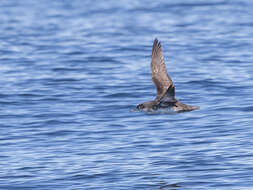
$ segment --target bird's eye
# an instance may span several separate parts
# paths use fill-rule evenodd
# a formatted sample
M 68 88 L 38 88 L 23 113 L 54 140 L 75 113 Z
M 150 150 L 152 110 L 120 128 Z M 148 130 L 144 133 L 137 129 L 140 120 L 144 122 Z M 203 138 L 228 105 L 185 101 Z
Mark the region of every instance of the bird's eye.
M 137 109 L 143 109 L 144 107 L 144 105 L 143 104 L 139 104 L 137 107 Z

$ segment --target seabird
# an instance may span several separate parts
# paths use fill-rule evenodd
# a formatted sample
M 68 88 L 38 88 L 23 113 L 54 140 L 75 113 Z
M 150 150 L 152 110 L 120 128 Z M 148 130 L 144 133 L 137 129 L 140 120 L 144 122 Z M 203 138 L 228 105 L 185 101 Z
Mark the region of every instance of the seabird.
M 200 107 L 199 106 L 195 106 L 187 105 L 181 102 L 175 98 L 175 87 L 167 71 L 164 60 L 161 43 L 156 39 L 155 39 L 153 44 L 151 62 L 151 68 L 152 80 L 155 85 L 156 89 L 156 98 L 152 101 L 142 103 L 137 106 L 136 109 L 137 110 L 150 112 L 162 109 L 163 110 L 169 110 L 175 112 L 183 112 L 195 110 L 200 109 Z

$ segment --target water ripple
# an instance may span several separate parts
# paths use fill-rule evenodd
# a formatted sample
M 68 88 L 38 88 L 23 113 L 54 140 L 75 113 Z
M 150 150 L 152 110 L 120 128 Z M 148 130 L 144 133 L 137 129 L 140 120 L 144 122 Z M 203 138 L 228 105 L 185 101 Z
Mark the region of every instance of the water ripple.
M 252 169 L 253 154 L 252 147 L 252 84 L 253 74 L 251 70 L 253 58 L 252 32 L 252 2 L 243 0 L 229 2 L 216 0 L 209 2 L 198 0 L 168 2 L 164 0 L 143 2 L 139 0 L 133 2 L 123 1 L 52 1 L 46 0 L 42 3 L 29 0 L 19 1 L 0 1 L 0 59 L 1 63 L 0 72 L 0 110 L 0 143 L 1 147 L 0 164 L 0 189 L 164 189 L 249 189 L 253 188 Z M 138 104 L 155 98 L 155 89 L 150 76 L 150 62 L 152 43 L 155 36 L 162 42 L 167 69 L 175 84 L 177 98 L 186 103 L 201 106 L 199 111 L 180 114 L 150 114 L 129 111 Z

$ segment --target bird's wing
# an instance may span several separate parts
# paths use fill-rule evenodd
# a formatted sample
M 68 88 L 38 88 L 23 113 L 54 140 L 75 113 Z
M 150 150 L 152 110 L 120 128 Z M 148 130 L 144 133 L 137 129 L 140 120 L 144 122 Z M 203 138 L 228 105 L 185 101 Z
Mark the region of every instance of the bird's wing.
M 164 101 L 168 102 L 176 100 L 175 99 L 175 88 L 173 83 L 167 72 L 166 68 L 162 51 L 161 43 L 156 39 L 155 38 L 153 45 L 152 51 L 151 66 L 152 79 L 156 87 L 156 100 L 159 101 Z

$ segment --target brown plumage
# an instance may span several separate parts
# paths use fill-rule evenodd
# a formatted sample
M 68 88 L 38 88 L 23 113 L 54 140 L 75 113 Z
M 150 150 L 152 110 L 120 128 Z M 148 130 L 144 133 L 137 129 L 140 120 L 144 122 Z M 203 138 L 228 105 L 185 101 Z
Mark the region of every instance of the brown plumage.
M 173 83 L 167 72 L 162 51 L 161 43 L 156 39 L 155 39 L 153 44 L 151 62 L 151 69 L 152 79 L 156 87 L 157 92 L 156 95 L 156 100 L 159 101 L 164 98 L 167 98 L 167 101 L 174 101 L 175 92 L 175 88 Z M 167 90 L 170 89 L 169 91 Z
M 150 111 L 156 110 L 161 108 L 166 109 L 170 109 L 176 112 L 182 112 L 195 110 L 200 108 L 197 106 L 192 106 L 184 104 L 175 99 L 175 88 L 173 82 L 168 74 L 165 64 L 162 49 L 161 43 L 156 39 L 155 39 L 153 44 L 151 62 L 151 70 L 152 80 L 155 85 L 156 89 L 156 96 L 155 100 L 149 102 L 145 102 L 141 104 L 139 104 L 136 108 L 137 110 Z

